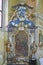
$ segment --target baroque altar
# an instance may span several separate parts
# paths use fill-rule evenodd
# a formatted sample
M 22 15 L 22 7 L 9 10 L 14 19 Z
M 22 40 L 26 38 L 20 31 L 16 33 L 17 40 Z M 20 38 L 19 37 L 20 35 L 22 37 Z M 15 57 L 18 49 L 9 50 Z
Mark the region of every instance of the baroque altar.
M 34 40 L 34 36 L 36 27 L 34 23 L 29 19 L 28 14 L 28 10 L 30 9 L 31 10 L 34 8 L 32 7 L 31 7 L 23 3 L 19 4 L 18 4 L 15 6 L 12 7 L 15 9 L 15 15 L 13 15 L 11 20 L 9 22 L 7 27 L 8 29 L 8 39 L 6 51 L 7 51 L 7 60 L 8 64 L 11 63 L 18 64 L 22 64 L 20 63 L 24 64 L 27 64 L 28 65 L 30 53 L 30 45 L 32 42 L 30 41 L 33 41 Z M 33 36 L 33 40 L 32 39 L 32 34 Z

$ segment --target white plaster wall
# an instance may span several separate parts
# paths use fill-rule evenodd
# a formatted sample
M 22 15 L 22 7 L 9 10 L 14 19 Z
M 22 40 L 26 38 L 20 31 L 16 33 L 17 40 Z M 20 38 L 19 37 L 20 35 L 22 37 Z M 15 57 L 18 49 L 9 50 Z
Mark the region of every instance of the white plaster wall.
M 4 16 L 3 14 L 4 24 L 3 22 L 5 29 L 8 24 L 8 0 L 5 0 L 3 1 L 4 5 L 3 3 L 3 7 L 4 13 L 3 11 Z
M 5 57 L 4 59 L 5 53 L 5 46 L 4 43 L 5 45 L 4 41 L 6 40 L 3 40 L 7 38 L 3 36 L 7 35 L 6 34 L 5 29 L 5 24 L 8 23 L 8 0 L 3 0 L 3 26 L 1 27 L 3 27 L 0 31 L 0 65 L 2 65 L 4 63 Z
M 4 33 L 0 31 L 0 65 L 2 64 L 4 59 L 3 60 L 4 52 Z

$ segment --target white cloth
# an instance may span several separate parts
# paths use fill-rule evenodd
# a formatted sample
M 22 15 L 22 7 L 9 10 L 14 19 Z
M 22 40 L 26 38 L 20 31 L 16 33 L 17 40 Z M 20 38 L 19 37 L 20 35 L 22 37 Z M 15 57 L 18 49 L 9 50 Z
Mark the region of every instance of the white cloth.
M 40 61 L 40 65 L 43 65 L 43 58 L 40 58 L 39 61 Z
M 3 63 L 3 57 L 4 56 L 0 55 L 0 65 Z

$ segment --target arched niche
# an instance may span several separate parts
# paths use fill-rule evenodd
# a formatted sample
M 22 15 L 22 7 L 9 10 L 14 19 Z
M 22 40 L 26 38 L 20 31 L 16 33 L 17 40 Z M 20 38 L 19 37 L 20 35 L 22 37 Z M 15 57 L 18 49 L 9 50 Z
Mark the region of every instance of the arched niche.
M 15 35 L 15 55 L 20 57 L 21 56 L 26 57 L 24 56 L 28 56 L 28 33 L 23 30 L 24 31 L 18 31 Z

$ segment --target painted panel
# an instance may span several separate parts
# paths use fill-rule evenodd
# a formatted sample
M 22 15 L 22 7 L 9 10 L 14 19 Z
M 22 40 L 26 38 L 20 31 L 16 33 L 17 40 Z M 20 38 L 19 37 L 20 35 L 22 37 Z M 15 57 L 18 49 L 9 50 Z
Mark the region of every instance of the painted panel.
M 27 32 L 21 31 L 20 31 L 16 34 L 15 38 L 16 44 L 15 48 L 16 50 L 15 49 L 16 55 L 17 56 L 28 56 L 28 43 L 27 45 L 28 41 L 28 37 L 26 33 Z

